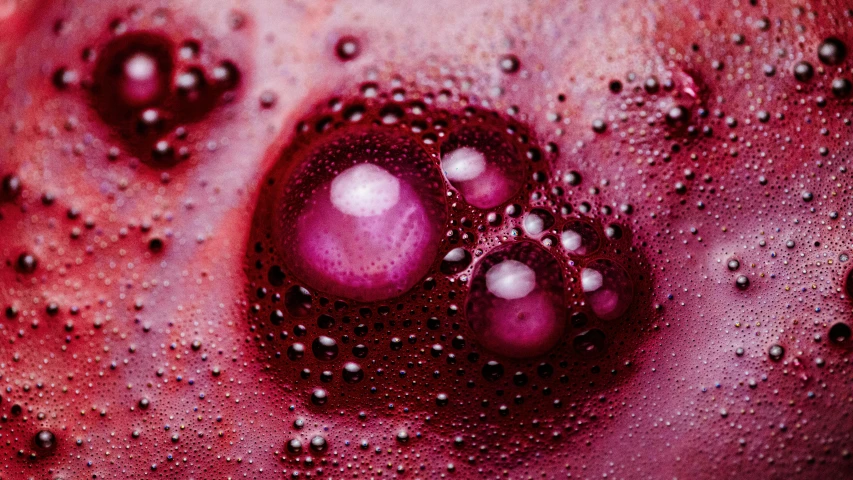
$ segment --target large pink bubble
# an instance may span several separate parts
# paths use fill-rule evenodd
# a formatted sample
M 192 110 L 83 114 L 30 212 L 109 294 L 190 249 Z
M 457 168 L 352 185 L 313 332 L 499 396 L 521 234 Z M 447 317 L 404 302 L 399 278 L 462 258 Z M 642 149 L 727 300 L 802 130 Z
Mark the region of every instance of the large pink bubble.
M 361 133 L 343 137 L 321 146 L 310 156 L 287 197 L 291 198 L 285 221 L 292 227 L 287 253 L 289 267 L 309 286 L 341 297 L 362 301 L 384 300 L 406 292 L 427 274 L 437 255 L 444 221 L 443 192 L 439 185 L 437 172 L 429 173 L 431 166 L 428 157 L 410 140 L 372 133 Z
M 468 321 L 480 344 L 492 352 L 514 358 L 527 358 L 545 354 L 562 340 L 566 321 L 565 308 L 563 304 L 563 278 L 558 263 L 543 247 L 531 243 L 520 243 L 494 252 L 480 262 L 475 270 L 466 307 Z

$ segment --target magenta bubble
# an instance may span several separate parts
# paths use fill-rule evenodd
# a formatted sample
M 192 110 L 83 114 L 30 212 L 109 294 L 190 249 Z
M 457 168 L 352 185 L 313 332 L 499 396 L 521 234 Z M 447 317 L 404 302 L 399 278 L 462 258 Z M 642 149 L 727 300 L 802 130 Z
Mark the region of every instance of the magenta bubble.
M 441 147 L 441 168 L 450 184 L 459 192 L 466 202 L 478 208 L 489 209 L 502 204 L 515 195 L 522 185 L 524 164 L 520 159 L 514 146 L 501 132 L 484 127 L 474 127 L 468 126 L 451 133 Z
M 628 309 L 633 299 L 633 286 L 630 278 L 626 271 L 619 265 L 609 259 L 598 259 L 590 263 L 581 270 L 581 285 L 587 302 L 595 315 L 604 320 L 613 320 L 623 315 Z
M 556 259 L 542 247 L 531 243 L 521 243 L 493 251 L 477 265 L 471 280 L 471 288 L 466 306 L 467 319 L 480 344 L 490 351 L 513 358 L 527 358 L 545 354 L 562 340 L 566 321 L 563 300 L 563 277 Z
M 286 247 L 288 266 L 309 286 L 341 297 L 362 301 L 382 300 L 403 294 L 426 275 L 436 258 L 445 221 L 444 193 L 438 171 L 422 148 L 410 138 L 370 129 L 338 135 L 314 147 L 292 174 L 281 204 L 282 211 L 281 240 Z

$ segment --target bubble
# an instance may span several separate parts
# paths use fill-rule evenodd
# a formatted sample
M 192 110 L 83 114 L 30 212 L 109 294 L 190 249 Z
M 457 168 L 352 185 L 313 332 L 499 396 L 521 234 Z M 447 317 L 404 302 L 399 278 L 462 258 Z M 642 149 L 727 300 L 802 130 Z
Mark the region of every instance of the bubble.
M 526 215 L 523 222 L 523 226 L 526 232 L 530 235 L 537 235 L 549 229 L 554 225 L 555 221 L 554 217 L 547 211 L 543 209 L 534 209 Z
M 316 388 L 312 391 L 311 398 L 311 403 L 318 406 L 321 406 L 326 404 L 328 400 L 328 394 L 326 390 L 321 388 Z M 313 439 L 312 441 L 312 447 L 313 445 Z
M 20 195 L 22 188 L 21 178 L 14 174 L 9 174 L 4 176 L 0 185 L 0 201 L 13 201 Z
M 304 357 L 305 347 L 302 343 L 295 343 L 288 348 L 287 355 L 290 360 L 298 360 Z
M 313 437 L 310 441 L 310 449 L 316 452 L 321 452 L 325 451 L 327 447 L 327 443 L 324 437 L 318 435 Z
M 847 323 L 843 322 L 837 322 L 830 327 L 829 332 L 829 338 L 831 342 L 841 345 L 847 345 L 851 336 L 851 327 Z
M 352 384 L 360 382 L 364 378 L 364 374 L 363 370 L 360 365 L 354 362 L 346 362 L 343 367 L 343 378 L 346 383 Z
M 813 78 L 814 74 L 814 70 L 813 66 L 809 63 L 804 61 L 800 61 L 795 65 L 793 70 L 794 76 L 798 81 L 803 82 L 807 82 Z
M 605 259 L 600 259 L 592 262 L 581 270 L 581 285 L 588 304 L 596 316 L 604 320 L 613 320 L 623 315 L 629 307 L 633 299 L 633 288 L 630 278 L 623 268 L 611 260 Z
M 750 282 L 749 278 L 745 275 L 740 275 L 736 277 L 736 282 L 735 280 L 736 287 L 740 290 L 746 290 L 750 287 Z
M 499 60 L 499 65 L 502 71 L 510 74 L 515 73 L 519 70 L 520 66 L 520 62 L 517 56 L 511 54 L 507 54 L 502 56 Z
M 441 272 L 447 275 L 452 275 L 465 270 L 471 264 L 472 258 L 471 253 L 464 248 L 460 247 L 456 247 L 448 252 L 443 259 L 439 267 Z
M 19 255 L 16 261 L 15 266 L 16 270 L 20 273 L 25 274 L 29 274 L 33 273 L 36 269 L 38 265 L 38 261 L 36 257 L 32 254 L 25 252 Z
M 33 445 L 37 452 L 44 454 L 52 453 L 56 449 L 57 443 L 56 435 L 49 430 L 40 430 L 33 436 Z
M 352 60 L 358 56 L 360 52 L 360 44 L 357 38 L 350 36 L 342 36 L 337 42 L 335 48 L 336 56 L 342 61 L 348 61 Z
M 603 352 L 606 347 L 606 336 L 601 330 L 593 329 L 579 334 L 573 339 L 572 344 L 573 347 L 576 352 L 583 356 L 590 357 L 594 357 Z
M 293 439 L 288 442 L 287 447 L 288 451 L 293 454 L 297 454 L 301 452 L 302 450 L 302 444 L 300 440 L 296 439 Z
M 846 57 L 847 52 L 845 44 L 837 38 L 833 37 L 829 37 L 820 44 L 818 48 L 818 57 L 821 62 L 827 65 L 837 65 L 843 62 Z
M 499 379 L 503 376 L 504 372 L 504 367 L 499 362 L 495 361 L 489 361 L 482 367 L 482 373 L 483 377 L 490 381 L 495 381 Z
M 768 350 L 768 354 L 769 358 L 773 361 L 778 361 L 782 359 L 786 350 L 781 346 L 777 344 L 773 344 Z
M 562 338 L 565 321 L 562 303 L 563 278 L 556 260 L 543 248 L 532 244 L 520 243 L 493 252 L 479 263 L 472 277 L 471 288 L 466 306 L 467 318 L 481 345 L 491 351 L 515 358 L 531 357 L 543 354 L 555 346 Z
M 410 139 L 370 130 L 344 135 L 311 149 L 300 171 L 291 176 L 282 204 L 284 210 L 279 237 L 287 246 L 288 263 L 298 276 L 314 288 L 347 298 L 363 301 L 386 299 L 407 291 L 425 275 L 437 253 L 444 220 L 443 194 L 426 153 Z
M 284 299 L 285 307 L 289 314 L 295 317 L 300 317 L 308 315 L 310 313 L 312 306 L 312 298 L 310 292 L 302 286 L 291 286 L 285 293 Z
M 836 97 L 843 98 L 849 97 L 853 89 L 853 83 L 849 80 L 845 78 L 834 78 L 831 83 L 831 91 Z
M 312 351 L 314 355 L 318 360 L 327 361 L 334 360 L 338 355 L 339 349 L 336 341 L 328 336 L 318 336 L 312 343 Z
M 117 106 L 136 108 L 153 105 L 163 100 L 169 94 L 169 84 L 172 78 L 174 66 L 171 43 L 164 37 L 157 34 L 145 33 L 134 33 L 124 35 L 110 43 L 100 55 L 95 71 L 95 82 L 93 88 L 102 101 L 104 108 L 113 108 Z
M 462 127 L 449 135 L 448 139 L 441 145 L 441 168 L 450 184 L 459 191 L 466 202 L 476 207 L 486 209 L 493 208 L 505 202 L 515 195 L 522 185 L 523 166 L 512 144 L 498 131 L 480 127 Z

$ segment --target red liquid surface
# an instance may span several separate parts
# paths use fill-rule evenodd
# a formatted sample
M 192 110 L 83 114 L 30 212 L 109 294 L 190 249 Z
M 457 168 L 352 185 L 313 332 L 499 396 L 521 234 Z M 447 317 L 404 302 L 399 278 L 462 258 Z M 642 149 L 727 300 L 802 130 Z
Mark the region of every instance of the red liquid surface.
M 714 2 L 563 2 L 527 4 L 516 2 L 344 2 L 293 4 L 282 2 L 7 2 L 0 6 L 0 132 L 0 253 L 0 478 L 844 478 L 853 472 L 851 357 L 851 133 L 853 12 L 842 2 L 797 5 L 779 1 L 734 0 Z

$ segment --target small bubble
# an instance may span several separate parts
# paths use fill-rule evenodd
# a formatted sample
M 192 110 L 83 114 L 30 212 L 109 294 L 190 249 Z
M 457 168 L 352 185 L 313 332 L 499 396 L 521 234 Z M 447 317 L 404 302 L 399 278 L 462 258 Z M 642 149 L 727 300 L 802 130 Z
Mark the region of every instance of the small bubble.
M 799 61 L 794 67 L 793 72 L 796 79 L 801 82 L 807 82 L 813 78 L 814 74 L 814 70 L 813 66 L 809 63 L 804 61 Z
M 847 52 L 845 44 L 837 38 L 833 37 L 829 37 L 820 44 L 818 48 L 818 57 L 821 62 L 827 65 L 837 65 L 843 62 L 846 57 Z
M 52 453 L 56 449 L 57 443 L 56 436 L 49 430 L 40 430 L 35 435 L 33 439 L 33 445 L 38 452 L 44 454 Z
M 786 350 L 782 346 L 775 344 L 769 348 L 768 353 L 769 358 L 773 361 L 778 361 L 782 359 Z
M 520 61 L 516 56 L 511 54 L 503 55 L 499 60 L 499 65 L 502 71 L 510 74 L 515 73 L 519 70 L 520 66 Z
M 355 59 L 360 53 L 360 44 L 357 38 L 350 36 L 342 36 L 337 42 L 335 48 L 335 55 L 342 61 L 349 61 Z

